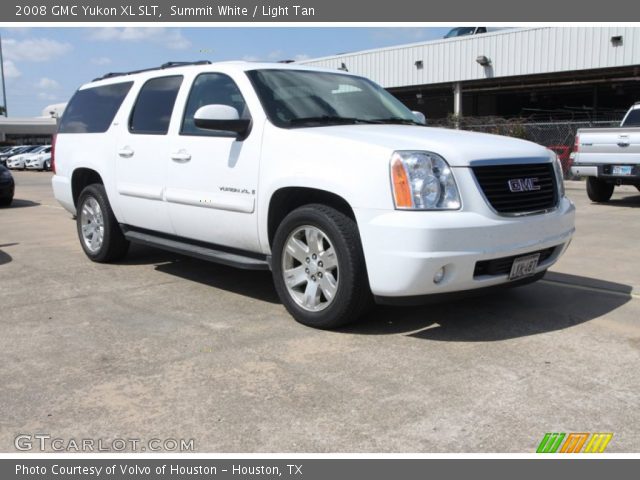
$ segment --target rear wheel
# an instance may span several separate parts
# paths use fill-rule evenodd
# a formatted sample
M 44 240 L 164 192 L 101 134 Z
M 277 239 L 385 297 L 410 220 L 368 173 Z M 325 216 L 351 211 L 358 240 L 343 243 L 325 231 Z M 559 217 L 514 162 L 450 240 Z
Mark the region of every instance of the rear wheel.
M 114 215 L 109 203 L 104 186 L 100 184 L 94 184 L 86 187 L 81 193 L 78 201 L 76 222 L 79 239 L 84 252 L 92 261 L 104 263 L 117 260 L 123 257 L 128 249 L 129 243 L 125 238 Z
M 345 214 L 325 205 L 311 204 L 299 208 L 290 213 L 278 227 L 273 243 L 272 267 L 275 286 L 281 300 L 291 315 L 299 322 L 308 326 L 324 329 L 335 328 L 357 320 L 371 303 L 371 297 L 357 224 Z
M 601 203 L 609 201 L 613 193 L 614 189 L 614 184 L 605 182 L 595 177 L 587 177 L 587 195 L 591 201 Z

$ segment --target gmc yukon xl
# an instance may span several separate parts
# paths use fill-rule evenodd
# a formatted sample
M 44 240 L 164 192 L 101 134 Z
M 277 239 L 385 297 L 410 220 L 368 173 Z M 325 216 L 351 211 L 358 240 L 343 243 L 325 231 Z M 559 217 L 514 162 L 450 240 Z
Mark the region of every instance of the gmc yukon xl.
M 53 158 L 53 190 L 58 201 L 76 217 L 77 231 L 84 253 L 95 262 L 110 262 L 125 256 L 129 242 L 138 242 L 241 268 L 271 270 L 278 294 L 286 308 L 298 322 L 318 328 L 333 328 L 358 318 L 372 302 L 392 304 L 417 303 L 436 295 L 500 286 L 514 286 L 537 280 L 565 252 L 574 231 L 574 206 L 564 195 L 561 166 L 552 152 L 536 144 L 506 137 L 428 127 L 392 95 L 368 79 L 343 72 L 281 64 L 197 62 L 193 64 L 170 63 L 155 69 L 107 75 L 78 88 L 60 120 Z

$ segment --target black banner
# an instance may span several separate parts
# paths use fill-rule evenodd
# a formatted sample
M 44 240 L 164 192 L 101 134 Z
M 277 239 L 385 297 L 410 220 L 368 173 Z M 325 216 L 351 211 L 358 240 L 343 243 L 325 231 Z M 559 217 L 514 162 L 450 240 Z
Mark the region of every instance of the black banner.
M 319 0 L 277 0 L 273 2 L 254 0 L 205 1 L 201 0 L 93 0 L 75 1 L 17 0 L 0 4 L 0 19 L 5 22 L 120 22 L 241 22 L 245 23 L 286 22 L 464 22 L 488 23 L 503 22 L 583 22 L 587 21 L 608 22 L 629 22 L 638 18 L 633 15 L 639 10 L 636 3 L 620 0 L 605 2 L 586 0 L 579 3 L 548 0 L 539 0 L 535 2 L 515 2 L 511 0 L 460 0 L 453 2 L 417 2 L 413 0 L 397 0 L 390 2 Z
M 240 479 L 244 478 L 314 480 L 340 479 L 395 480 L 431 478 L 495 478 L 526 479 L 561 478 L 600 479 L 613 476 L 617 478 L 631 478 L 636 476 L 640 460 L 583 459 L 540 459 L 485 459 L 412 459 L 406 460 L 326 459 L 272 459 L 226 459 L 222 460 L 208 459 L 188 460 L 182 459 L 140 460 L 131 459 L 92 460 L 82 459 L 0 460 L 0 477 L 4 480 L 65 479 L 101 479 L 118 480 L 141 479 L 177 479 L 195 478 Z

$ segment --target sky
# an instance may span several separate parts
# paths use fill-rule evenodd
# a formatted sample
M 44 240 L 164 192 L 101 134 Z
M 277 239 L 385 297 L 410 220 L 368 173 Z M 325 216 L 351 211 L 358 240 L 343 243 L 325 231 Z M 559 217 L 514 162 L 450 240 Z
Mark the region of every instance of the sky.
M 363 27 L 289 27 L 271 28 L 208 27 L 174 28 L 158 27 L 28 28 L 8 27 L 0 29 L 7 100 L 7 109 L 10 117 L 40 116 L 47 105 L 66 102 L 80 85 L 108 72 L 136 70 L 160 65 L 168 61 L 183 61 L 206 60 L 217 61 L 234 60 L 265 61 L 298 60 L 441 38 L 450 27 L 411 28 L 402 27 L 367 28 Z

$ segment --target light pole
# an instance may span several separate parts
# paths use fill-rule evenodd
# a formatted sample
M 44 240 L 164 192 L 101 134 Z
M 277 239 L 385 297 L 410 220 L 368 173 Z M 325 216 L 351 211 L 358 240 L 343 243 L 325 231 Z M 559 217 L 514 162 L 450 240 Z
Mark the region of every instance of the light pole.
M 6 94 L 5 81 L 4 68 L 2 48 L 2 39 L 0 34 L 0 74 L 2 82 L 3 105 L 4 113 L 4 117 L 8 117 L 7 107 Z

